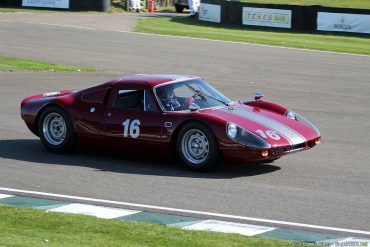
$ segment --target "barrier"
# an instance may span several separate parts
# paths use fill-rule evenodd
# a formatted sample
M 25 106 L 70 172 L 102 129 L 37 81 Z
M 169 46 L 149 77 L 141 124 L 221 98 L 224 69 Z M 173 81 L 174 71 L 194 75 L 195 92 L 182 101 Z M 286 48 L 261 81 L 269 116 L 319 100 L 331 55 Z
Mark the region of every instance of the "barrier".
M 316 6 L 283 5 L 277 4 L 261 4 L 236 1 L 210 0 L 201 0 L 199 15 L 199 20 L 226 24 L 268 28 L 288 29 L 288 30 L 308 32 L 334 32 L 357 33 L 366 35 L 370 34 L 370 10 L 366 9 L 339 8 Z M 111 0 L 50 0 L 46 1 L 42 0 L 1 0 L 0 6 L 11 7 L 20 7 L 25 6 L 30 7 L 58 9 L 78 10 L 82 11 L 86 10 L 95 11 L 109 11 L 111 6 Z
M 317 30 L 320 31 L 340 32 L 355 33 L 370 34 L 370 11 L 361 9 L 329 8 L 319 6 L 317 10 Z
M 270 4 L 261 4 L 236 1 L 206 0 L 201 0 L 199 19 L 205 21 L 217 22 L 225 24 L 249 26 L 254 27 L 286 29 L 295 31 L 312 32 L 320 31 L 337 32 L 346 32 L 366 34 L 370 34 L 370 10 L 364 9 L 339 8 L 316 6 L 318 5 L 309 6 Z M 218 11 L 221 18 L 219 22 L 217 18 Z
M 200 6 L 199 11 L 199 19 L 205 21 L 220 23 L 221 23 L 221 0 L 203 0 Z
M 78 10 L 81 11 L 109 11 L 111 6 L 111 0 L 50 0 L 46 1 L 42 0 L 1 0 L 0 6 L 5 7 L 33 7 L 37 8 L 58 9 Z

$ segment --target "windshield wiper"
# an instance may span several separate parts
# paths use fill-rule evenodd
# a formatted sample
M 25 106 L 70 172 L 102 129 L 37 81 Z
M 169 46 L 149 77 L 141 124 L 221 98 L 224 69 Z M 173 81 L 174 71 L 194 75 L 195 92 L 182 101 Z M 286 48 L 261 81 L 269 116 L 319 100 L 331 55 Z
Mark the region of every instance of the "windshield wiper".
M 195 94 L 191 97 L 193 98 L 198 96 L 206 101 L 207 101 L 205 97 L 204 93 L 199 90 L 196 89 L 192 86 L 188 84 L 186 84 L 187 87 L 191 89 L 191 90 L 195 92 Z
M 221 103 L 226 106 L 229 106 L 229 104 L 219 99 L 209 95 L 203 94 L 204 96 L 212 99 Z
M 226 106 L 229 106 L 229 104 L 221 100 L 209 95 L 204 94 L 202 91 L 196 89 L 192 86 L 188 84 L 186 84 L 187 87 L 191 89 L 191 90 L 195 92 L 195 94 L 191 97 L 195 97 L 198 96 L 207 101 L 206 98 L 206 97 L 212 99 L 221 103 Z

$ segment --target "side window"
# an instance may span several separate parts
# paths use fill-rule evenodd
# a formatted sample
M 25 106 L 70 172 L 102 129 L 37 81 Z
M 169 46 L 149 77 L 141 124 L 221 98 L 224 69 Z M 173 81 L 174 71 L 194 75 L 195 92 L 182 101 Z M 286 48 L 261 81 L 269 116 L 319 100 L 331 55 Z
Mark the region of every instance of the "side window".
M 117 96 L 115 100 L 114 107 L 117 109 L 126 109 L 139 110 L 143 110 L 144 108 L 143 104 L 144 98 L 144 90 L 119 90 Z
M 138 110 L 150 112 L 157 112 L 157 108 L 150 94 L 148 93 L 144 90 L 119 90 L 115 101 L 114 106 L 117 109 L 125 109 Z

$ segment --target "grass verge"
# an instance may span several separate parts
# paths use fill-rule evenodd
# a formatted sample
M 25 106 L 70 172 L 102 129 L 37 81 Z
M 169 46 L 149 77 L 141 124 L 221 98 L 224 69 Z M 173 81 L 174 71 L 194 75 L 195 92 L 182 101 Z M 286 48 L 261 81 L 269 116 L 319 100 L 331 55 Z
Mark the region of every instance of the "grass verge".
M 24 59 L 12 58 L 10 57 L 0 56 L 0 71 L 44 71 L 67 72 L 91 72 L 96 71 L 96 69 L 88 67 L 79 67 L 66 65 L 54 64 L 41 61 L 37 61 Z
M 370 55 L 370 38 L 364 36 L 359 37 L 340 35 L 318 34 L 295 33 L 284 31 L 256 30 L 248 27 L 230 26 L 223 25 L 205 22 L 185 17 L 174 17 L 172 18 L 153 18 L 141 20 L 135 26 L 134 31 L 141 32 L 190 37 L 203 38 L 218 40 L 231 41 L 279 46 L 300 48 L 339 52 Z
M 0 246 L 61 246 L 65 247 L 72 246 L 158 246 L 175 246 L 179 247 L 184 246 L 257 246 L 289 246 L 291 242 L 253 237 L 248 237 L 236 234 L 228 234 L 200 231 L 191 231 L 156 224 L 111 220 L 105 220 L 87 216 L 46 212 L 25 207 L 18 207 L 0 206 Z

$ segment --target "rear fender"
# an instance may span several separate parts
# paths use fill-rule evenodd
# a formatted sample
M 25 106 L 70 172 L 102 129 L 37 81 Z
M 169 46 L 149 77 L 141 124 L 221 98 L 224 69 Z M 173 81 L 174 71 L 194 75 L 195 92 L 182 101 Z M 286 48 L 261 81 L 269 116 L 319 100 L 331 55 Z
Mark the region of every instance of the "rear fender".
M 65 111 L 71 116 L 69 111 L 65 105 L 69 105 L 73 101 L 72 97 L 67 96 L 74 91 L 69 90 L 66 90 L 58 92 L 58 96 L 51 96 L 51 94 L 40 94 L 31 96 L 23 100 L 21 104 L 21 116 L 24 121 L 31 132 L 38 136 L 38 124 L 39 118 L 44 109 L 48 107 L 53 105 L 57 106 L 61 108 Z
M 61 90 L 61 91 L 38 94 L 31 96 L 28 97 L 22 100 L 21 105 L 22 106 L 26 103 L 31 101 L 33 100 L 45 98 L 54 98 L 67 95 L 76 92 L 72 90 Z

